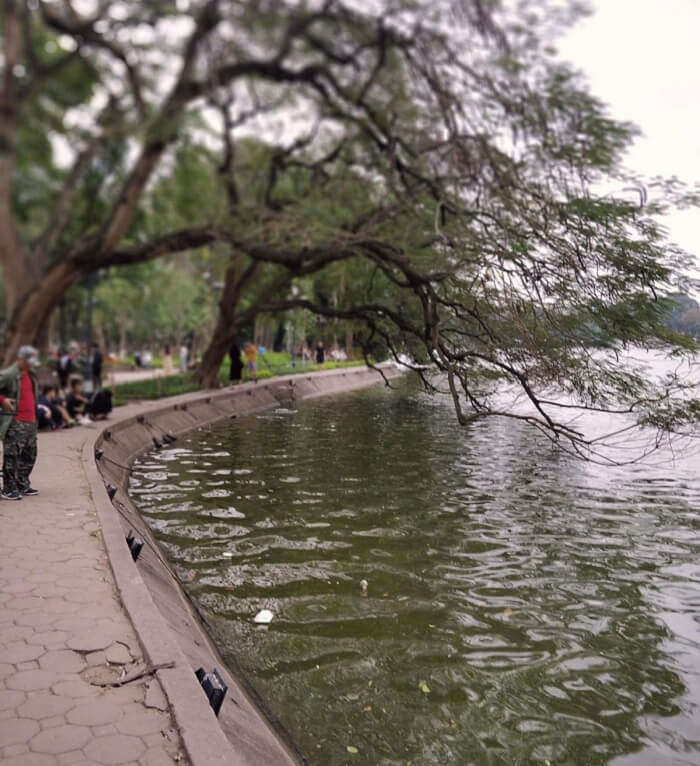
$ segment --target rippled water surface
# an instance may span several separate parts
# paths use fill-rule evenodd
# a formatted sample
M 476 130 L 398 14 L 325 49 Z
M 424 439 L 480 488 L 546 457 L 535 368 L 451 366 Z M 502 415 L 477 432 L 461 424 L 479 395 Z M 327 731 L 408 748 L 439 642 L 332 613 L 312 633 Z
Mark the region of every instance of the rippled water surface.
M 236 656 L 313 764 L 471 764 L 700 765 L 700 487 L 697 457 L 666 466 L 604 469 L 552 453 L 533 432 L 515 422 L 493 421 L 460 430 L 448 405 L 403 386 L 394 393 L 380 387 L 221 424 L 144 458 L 133 473 L 132 494 L 209 622 L 224 656 Z M 263 607 L 276 614 L 269 628 L 254 625 L 253 616 Z M 368 580 L 368 595 L 361 594 L 360 580 Z

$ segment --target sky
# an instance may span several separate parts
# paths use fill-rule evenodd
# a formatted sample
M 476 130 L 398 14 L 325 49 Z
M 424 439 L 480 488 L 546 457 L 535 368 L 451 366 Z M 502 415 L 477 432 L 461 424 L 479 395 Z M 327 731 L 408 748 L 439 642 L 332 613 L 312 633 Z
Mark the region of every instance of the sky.
M 578 24 L 559 44 L 560 55 L 585 72 L 592 92 L 608 104 L 613 117 L 634 122 L 643 132 L 628 155 L 627 166 L 645 175 L 677 176 L 690 184 L 700 183 L 700 56 L 698 46 L 700 27 L 700 0 L 591 0 L 596 12 Z M 671 239 L 695 255 L 700 268 L 700 209 L 672 214 L 666 221 Z

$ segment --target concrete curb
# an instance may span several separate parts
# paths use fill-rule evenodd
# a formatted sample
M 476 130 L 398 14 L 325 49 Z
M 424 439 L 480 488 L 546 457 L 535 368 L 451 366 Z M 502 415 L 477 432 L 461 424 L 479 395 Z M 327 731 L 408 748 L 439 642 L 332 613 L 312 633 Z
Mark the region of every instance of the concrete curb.
M 304 758 L 252 689 L 239 677 L 228 678 L 232 713 L 226 732 L 212 710 L 194 675 L 193 663 L 220 661 L 220 657 L 176 579 L 157 551 L 157 545 L 126 494 L 131 463 L 137 456 L 153 448 L 155 435 L 169 432 L 176 436 L 229 417 L 245 415 L 298 400 L 356 389 L 381 382 L 381 373 L 361 367 L 275 378 L 222 391 L 194 393 L 122 408 L 120 419 L 91 435 L 83 445 L 82 460 L 117 589 L 146 657 L 152 665 L 174 661 L 174 668 L 156 671 L 192 766 L 264 766 L 305 763 Z M 125 527 L 136 527 L 142 537 L 149 537 L 149 555 L 135 564 L 125 541 Z M 111 501 L 104 487 L 112 482 L 120 493 Z M 394 366 L 382 368 L 387 378 L 402 374 Z M 106 455 L 97 463 L 97 448 Z
M 145 657 L 151 665 L 174 661 L 175 667 L 157 671 L 157 676 L 169 702 L 171 711 L 192 766 L 243 764 L 228 741 L 196 680 L 191 667 L 156 606 L 149 590 L 139 572 L 126 545 L 123 528 L 105 490 L 105 486 L 94 459 L 95 446 L 99 433 L 88 439 L 83 448 L 83 465 L 89 482 L 92 499 L 101 525 L 104 542 L 119 595 L 126 611 L 131 620 Z

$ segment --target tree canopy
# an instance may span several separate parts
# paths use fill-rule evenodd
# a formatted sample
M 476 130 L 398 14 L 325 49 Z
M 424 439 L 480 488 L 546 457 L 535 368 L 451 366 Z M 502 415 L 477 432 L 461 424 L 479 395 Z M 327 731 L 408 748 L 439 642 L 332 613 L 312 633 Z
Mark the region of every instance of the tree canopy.
M 552 46 L 557 34 L 582 13 L 580 4 L 518 0 L 379 0 L 371 5 L 350 0 L 208 0 L 176 3 L 3 0 L 4 57 L 0 112 L 0 251 L 6 295 L 6 357 L 23 341 L 36 339 L 65 291 L 86 273 L 207 246 L 220 258 L 224 276 L 219 315 L 200 375 L 210 383 L 237 328 L 258 314 L 298 308 L 354 324 L 366 349 L 378 340 L 395 356 L 409 355 L 428 387 L 448 386 L 461 424 L 486 416 L 522 417 L 565 448 L 590 457 L 601 452 L 575 422 L 574 413 L 593 408 L 621 416 L 625 428 L 647 425 L 664 434 L 696 421 L 697 410 L 684 379 L 653 380 L 626 357 L 624 349 L 639 346 L 673 354 L 693 352 L 693 342 L 670 331 L 664 321 L 668 293 L 688 288 L 689 257 L 669 241 L 659 218 L 672 206 L 695 204 L 697 197 L 672 180 L 639 178 L 623 166 L 624 152 L 637 133 L 634 126 L 614 120 Z M 526 405 L 503 404 L 504 385 L 520 392 Z M 57 146 L 65 146 L 73 164 L 63 169 L 55 160 Z M 313 291 L 298 286 L 316 274 Z

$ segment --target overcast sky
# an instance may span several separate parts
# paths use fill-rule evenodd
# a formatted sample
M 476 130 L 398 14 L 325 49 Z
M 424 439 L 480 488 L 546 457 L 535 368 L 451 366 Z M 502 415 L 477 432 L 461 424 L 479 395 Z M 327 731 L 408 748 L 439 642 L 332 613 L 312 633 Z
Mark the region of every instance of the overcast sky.
M 579 23 L 559 45 L 560 54 L 587 74 L 592 92 L 610 105 L 612 116 L 634 122 L 642 129 L 644 135 L 638 139 L 628 158 L 629 167 L 647 175 L 675 175 L 692 184 L 700 181 L 700 54 L 698 50 L 698 37 L 700 33 L 700 0 L 591 0 L 597 11 L 593 16 Z M 668 224 L 671 238 L 700 259 L 700 209 L 669 216 Z

